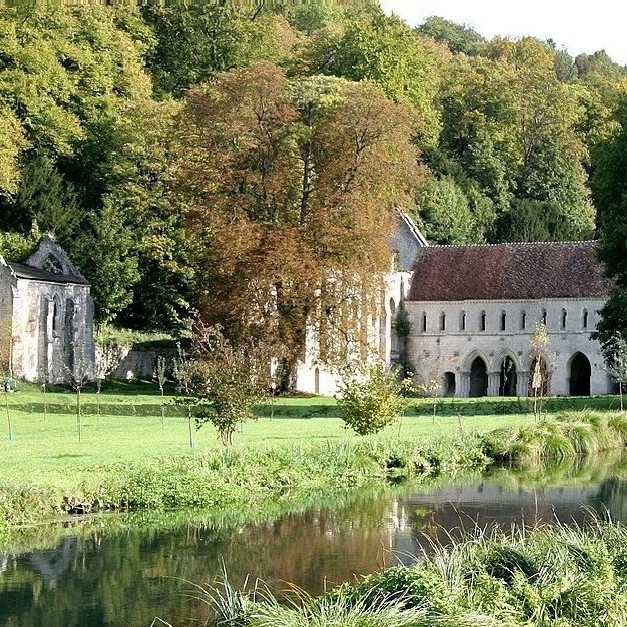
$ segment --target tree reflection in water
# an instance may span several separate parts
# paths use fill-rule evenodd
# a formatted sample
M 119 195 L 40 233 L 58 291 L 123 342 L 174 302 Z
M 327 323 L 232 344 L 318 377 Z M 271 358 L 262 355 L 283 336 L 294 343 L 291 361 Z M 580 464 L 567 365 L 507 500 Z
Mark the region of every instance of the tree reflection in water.
M 280 590 L 288 580 L 316 595 L 332 585 L 392 564 L 415 560 L 429 545 L 426 538 L 444 541 L 476 524 L 482 526 L 497 522 L 506 525 L 555 520 L 585 519 L 582 503 L 601 512 L 607 506 L 615 519 L 627 520 L 627 471 L 624 457 L 610 462 L 605 458 L 603 467 L 591 463 L 493 472 L 490 476 L 461 480 L 436 487 L 395 490 L 349 501 L 338 507 L 315 507 L 260 524 L 189 522 L 165 529 L 155 525 L 142 528 L 121 524 L 114 533 L 95 527 L 79 537 L 64 537 L 55 548 L 0 556 L 0 625 L 63 627 L 149 625 L 156 615 L 174 624 L 202 624 L 208 615 L 204 603 L 191 601 L 183 592 L 191 590 L 189 582 L 208 583 L 221 573 L 223 560 L 232 583 L 241 586 L 249 574 L 253 582 L 256 576 Z

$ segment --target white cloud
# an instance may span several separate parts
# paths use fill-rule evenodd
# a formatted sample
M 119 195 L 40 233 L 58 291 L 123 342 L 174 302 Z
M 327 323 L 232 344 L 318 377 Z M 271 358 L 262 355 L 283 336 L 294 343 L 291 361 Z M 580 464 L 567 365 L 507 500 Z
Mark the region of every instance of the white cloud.
M 524 3 L 505 2 L 492 0 L 381 0 L 382 7 L 388 12 L 394 11 L 414 27 L 430 15 L 438 15 L 455 22 L 470 25 L 488 40 L 496 35 L 515 37 L 530 35 L 543 39 L 551 38 L 560 47 L 565 47 L 573 56 L 582 52 L 591 53 L 602 48 L 618 63 L 627 65 L 627 38 L 624 33 L 627 22 L 627 5 L 615 0 L 598 0 L 592 5 L 563 0 L 528 0 Z

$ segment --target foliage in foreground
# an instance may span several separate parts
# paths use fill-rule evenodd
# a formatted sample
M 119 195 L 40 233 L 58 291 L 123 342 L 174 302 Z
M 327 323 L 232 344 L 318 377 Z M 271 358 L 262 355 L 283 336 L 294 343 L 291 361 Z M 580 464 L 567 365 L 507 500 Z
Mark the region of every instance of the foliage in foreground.
M 482 626 L 597 627 L 624 625 L 627 617 L 627 528 L 619 524 L 597 521 L 588 528 L 576 528 L 559 525 L 512 531 L 476 529 L 465 537 L 446 546 L 436 544 L 422 563 L 411 567 L 400 566 L 370 575 L 357 584 L 345 584 L 317 599 L 300 593 L 292 604 L 281 605 L 274 594 L 266 589 L 249 594 L 234 590 L 226 579 L 217 586 L 199 587 L 197 591 L 216 611 L 215 626 L 236 624 L 242 627 L 259 627 L 269 625 L 296 627 L 307 625 L 348 627 L 390 625 L 478 627 Z
M 261 343 L 248 342 L 244 345 L 235 346 L 225 337 L 221 326 L 207 326 L 201 323 L 196 323 L 189 355 L 182 351 L 174 364 L 174 375 L 184 396 L 175 400 L 180 404 L 186 405 L 189 409 L 188 414 L 191 421 L 191 406 L 195 407 L 194 415 L 198 429 L 205 422 L 210 422 L 216 427 L 224 444 L 230 446 L 237 425 L 256 418 L 253 408 L 261 402 L 269 383 L 266 371 L 271 356 L 268 348 Z
M 513 461 L 517 462 L 534 461 L 542 459 L 563 459 L 578 456 L 585 456 L 627 446 L 627 413 L 607 413 L 582 411 L 566 413 L 511 429 L 498 429 L 485 436 L 485 454 L 496 461 Z
M 375 434 L 400 419 L 407 406 L 407 401 L 403 396 L 403 392 L 409 390 L 412 386 L 411 379 L 400 380 L 395 370 L 388 371 L 380 364 L 374 364 L 364 369 L 353 368 L 344 370 L 337 400 L 340 416 L 346 425 L 360 435 Z

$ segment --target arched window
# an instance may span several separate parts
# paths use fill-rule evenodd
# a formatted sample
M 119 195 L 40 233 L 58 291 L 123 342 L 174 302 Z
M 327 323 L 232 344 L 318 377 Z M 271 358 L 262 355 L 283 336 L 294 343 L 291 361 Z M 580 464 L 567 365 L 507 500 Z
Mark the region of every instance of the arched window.
M 501 315 L 501 331 L 505 331 L 506 329 L 506 311 L 504 310 L 502 310 Z
M 466 331 L 466 313 L 463 309 L 460 316 L 460 331 Z
M 546 327 L 547 323 L 547 312 L 545 308 L 542 309 L 541 321 L 542 325 Z
M 55 274 L 63 274 L 63 267 L 61 263 L 57 257 L 51 254 L 49 254 L 44 260 L 42 265 L 42 269 L 48 272 Z
M 589 320 L 589 315 L 588 310 L 584 308 L 583 313 L 583 318 L 582 322 L 583 324 L 583 328 L 586 329 L 588 328 Z
M 400 254 L 398 250 L 394 250 L 392 254 L 392 272 L 396 272 L 400 271 Z
M 566 309 L 563 309 L 562 311 L 561 322 L 561 328 L 565 330 L 567 327 L 567 313 Z
M 421 328 L 422 332 L 426 332 L 427 330 L 427 316 L 426 312 L 423 312 L 422 315 L 422 321 Z
M 480 315 L 480 331 L 485 331 L 486 329 L 486 312 L 482 311 Z
M 47 331 L 48 341 L 52 341 L 53 338 L 58 338 L 60 334 L 62 325 L 61 315 L 62 311 L 60 298 L 56 294 L 47 304 Z
M 521 313 L 521 330 L 525 330 L 526 329 L 526 325 L 527 317 L 526 312 L 523 310 Z
M 440 329 L 441 331 L 445 331 L 446 329 L 446 313 L 444 312 L 442 312 L 440 316 Z

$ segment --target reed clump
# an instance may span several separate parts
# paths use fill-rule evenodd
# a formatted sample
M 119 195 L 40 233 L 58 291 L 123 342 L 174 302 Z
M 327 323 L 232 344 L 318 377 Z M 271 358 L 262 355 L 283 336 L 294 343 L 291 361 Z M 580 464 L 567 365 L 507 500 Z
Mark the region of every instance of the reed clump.
M 485 454 L 495 461 L 506 461 L 520 463 L 544 460 L 560 460 L 575 457 L 585 457 L 611 450 L 625 447 L 627 443 L 627 413 L 605 413 L 589 411 L 561 413 L 553 417 L 546 417 L 536 422 L 513 428 L 495 430 L 484 436 Z
M 627 624 L 627 529 L 622 525 L 597 519 L 587 528 L 557 525 L 511 531 L 474 529 L 463 538 L 446 544 L 435 544 L 421 562 L 413 566 L 399 566 L 367 576 L 355 584 L 344 584 L 321 597 L 313 598 L 299 591 L 286 605 L 283 593 L 274 593 L 257 584 L 252 591 L 237 591 L 222 582 L 218 585 L 198 588 L 198 597 L 209 603 L 215 612 L 215 626 L 230 625 L 249 627 L 284 626 L 353 627 L 387 625 L 421 627 L 431 626 L 572 627 L 613 627 Z

